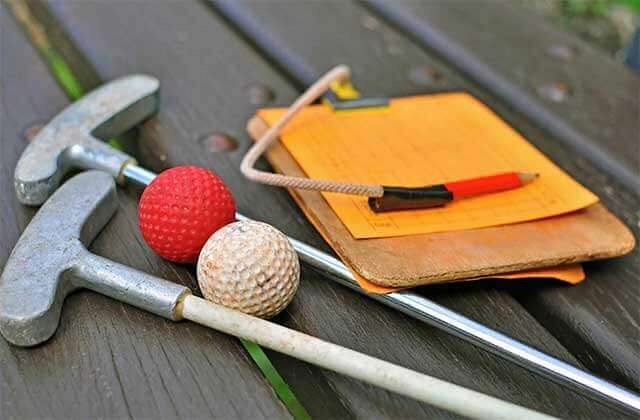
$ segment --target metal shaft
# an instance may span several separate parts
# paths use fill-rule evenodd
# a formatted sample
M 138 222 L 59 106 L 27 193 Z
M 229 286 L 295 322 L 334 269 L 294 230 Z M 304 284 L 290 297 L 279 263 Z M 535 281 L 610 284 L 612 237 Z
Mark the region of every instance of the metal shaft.
M 595 398 L 617 408 L 621 406 L 640 414 L 640 396 L 624 388 L 611 383 L 487 327 L 442 306 L 418 294 L 408 291 L 404 291 L 385 294 L 369 294 L 359 286 L 351 271 L 341 262 L 330 255 L 302 242 L 289 237 L 302 261 L 327 274 L 336 282 L 370 298 L 400 311 L 418 320 L 439 328 L 493 353 L 514 362 L 530 371 L 541 374 L 565 386 L 569 386 L 591 398 Z M 126 179 L 147 186 L 156 175 L 149 171 L 135 165 L 127 165 L 122 173 Z M 250 220 L 237 212 L 236 217 L 239 220 Z

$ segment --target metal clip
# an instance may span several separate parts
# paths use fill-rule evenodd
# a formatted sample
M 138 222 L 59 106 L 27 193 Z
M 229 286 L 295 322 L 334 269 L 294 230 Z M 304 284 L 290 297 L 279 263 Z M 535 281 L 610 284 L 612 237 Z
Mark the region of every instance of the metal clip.
M 368 108 L 385 107 L 389 105 L 389 97 L 362 97 L 349 80 L 345 80 L 343 81 L 333 83 L 330 90 L 324 95 L 324 99 L 335 111 L 348 110 L 352 110 Z

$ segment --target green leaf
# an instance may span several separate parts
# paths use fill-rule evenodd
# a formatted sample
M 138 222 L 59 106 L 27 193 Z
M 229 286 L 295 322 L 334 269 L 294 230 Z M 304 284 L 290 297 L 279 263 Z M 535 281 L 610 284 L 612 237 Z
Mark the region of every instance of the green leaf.
M 311 419 L 309 414 L 299 401 L 291 389 L 277 371 L 260 346 L 248 340 L 240 339 L 241 342 L 274 390 L 277 395 L 287 408 L 295 420 L 307 420 Z
M 84 90 L 73 74 L 69 67 L 62 57 L 60 57 L 56 51 L 48 48 L 47 50 L 43 52 L 53 74 L 65 92 L 71 99 L 76 100 L 84 95 Z

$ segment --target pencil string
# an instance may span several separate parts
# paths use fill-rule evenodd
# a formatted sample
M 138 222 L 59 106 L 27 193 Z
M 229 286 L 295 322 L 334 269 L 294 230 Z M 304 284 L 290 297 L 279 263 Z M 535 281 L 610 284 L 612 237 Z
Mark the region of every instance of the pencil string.
M 261 183 L 280 187 L 332 192 L 373 197 L 382 197 L 384 191 L 381 185 L 341 182 L 283 175 L 259 170 L 254 167 L 256 162 L 260 157 L 278 137 L 282 130 L 290 120 L 304 108 L 313 102 L 328 90 L 333 82 L 347 80 L 350 75 L 350 69 L 344 65 L 339 65 L 329 71 L 311 86 L 290 106 L 284 115 L 257 140 L 244 157 L 240 167 L 241 172 L 250 180 Z

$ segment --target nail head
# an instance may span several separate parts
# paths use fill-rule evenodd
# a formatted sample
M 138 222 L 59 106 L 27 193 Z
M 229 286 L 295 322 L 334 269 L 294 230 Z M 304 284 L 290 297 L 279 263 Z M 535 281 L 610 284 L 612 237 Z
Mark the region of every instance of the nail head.
M 374 31 L 380 28 L 380 22 L 374 17 L 370 15 L 366 15 L 362 17 L 361 22 L 362 26 L 369 30 Z
M 250 84 L 246 90 L 249 98 L 249 102 L 253 105 L 256 105 L 260 106 L 265 105 L 271 102 L 275 99 L 275 93 L 268 87 L 264 85 L 260 84 Z
M 563 61 L 571 61 L 575 56 L 578 50 L 573 46 L 565 44 L 552 44 L 548 47 L 547 51 L 550 56 Z
M 206 151 L 210 153 L 216 153 L 230 151 L 237 149 L 238 144 L 237 140 L 233 137 L 225 133 L 216 132 L 212 132 L 204 135 L 199 139 L 199 142 Z
M 40 123 L 35 123 L 28 126 L 21 131 L 21 136 L 23 140 L 30 141 L 41 131 L 44 126 L 44 124 Z
M 409 75 L 409 79 L 415 84 L 419 86 L 430 86 L 435 84 L 439 82 L 443 77 L 441 73 L 437 70 L 433 68 L 429 67 L 415 67 L 410 70 Z
M 537 88 L 538 95 L 547 100 L 558 103 L 563 102 L 568 98 L 571 93 L 569 86 L 563 82 L 555 82 L 547 84 L 541 86 Z

